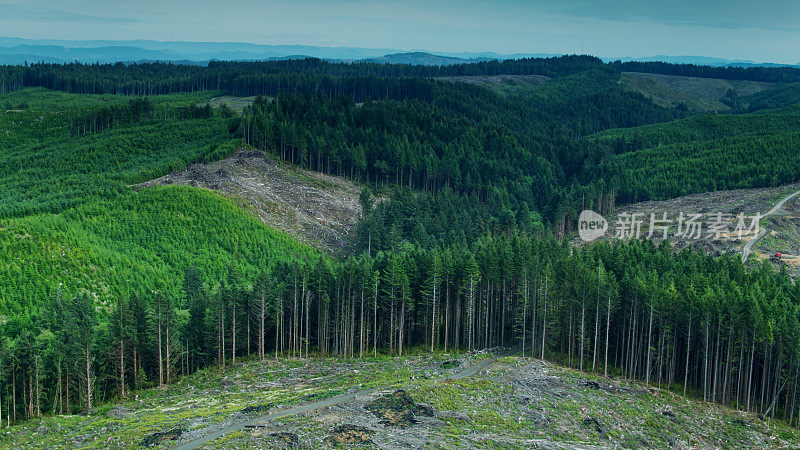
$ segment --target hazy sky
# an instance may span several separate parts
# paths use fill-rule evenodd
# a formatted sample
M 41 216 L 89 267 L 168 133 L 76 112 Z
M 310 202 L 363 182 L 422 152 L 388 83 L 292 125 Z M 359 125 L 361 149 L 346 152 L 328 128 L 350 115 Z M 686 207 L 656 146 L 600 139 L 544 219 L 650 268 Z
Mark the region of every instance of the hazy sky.
M 796 0 L 545 0 L 541 1 L 507 0 L 481 1 L 476 0 L 344 1 L 306 0 L 283 1 L 253 0 L 129 0 L 122 2 L 103 0 L 0 0 L 0 36 L 57 39 L 133 39 L 246 42 L 265 44 L 303 44 L 327 46 L 350 46 L 458 52 L 494 51 L 500 53 L 585 53 L 608 57 L 667 55 L 695 55 L 787 63 L 800 63 L 800 1 Z

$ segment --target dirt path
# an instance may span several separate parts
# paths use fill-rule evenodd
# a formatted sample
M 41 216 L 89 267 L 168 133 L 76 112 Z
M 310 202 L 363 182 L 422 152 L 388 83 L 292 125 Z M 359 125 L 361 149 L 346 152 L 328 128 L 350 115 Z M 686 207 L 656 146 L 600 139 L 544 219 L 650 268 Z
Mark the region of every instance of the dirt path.
M 195 439 L 182 443 L 175 447 L 176 450 L 187 450 L 201 447 L 211 441 L 249 426 L 255 426 L 279 418 L 311 411 L 347 402 L 372 393 L 376 391 L 389 388 L 394 385 L 385 385 L 343 394 L 318 401 L 297 406 L 287 410 L 270 413 L 242 422 L 234 423 Z M 467 367 L 455 373 L 442 377 L 442 380 L 448 379 L 457 380 L 470 377 L 488 368 L 500 358 L 516 354 L 519 350 L 513 348 L 507 351 L 497 354 L 485 360 Z
M 752 251 L 753 246 L 760 240 L 769 233 L 770 229 L 764 228 L 758 236 L 746 243 L 742 250 L 742 261 L 746 262 Z M 785 203 L 800 194 L 800 189 L 784 197 L 777 203 L 766 213 L 763 216 L 763 218 L 773 215 L 782 208 Z

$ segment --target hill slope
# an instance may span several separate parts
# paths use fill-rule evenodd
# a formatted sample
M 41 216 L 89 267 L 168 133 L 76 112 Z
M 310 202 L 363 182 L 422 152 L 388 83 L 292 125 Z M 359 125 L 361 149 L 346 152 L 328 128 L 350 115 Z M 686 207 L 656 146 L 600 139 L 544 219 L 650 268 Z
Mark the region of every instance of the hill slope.
M 198 266 L 205 280 L 219 280 L 234 266 L 251 279 L 284 256 L 316 253 L 309 247 L 284 234 L 265 225 L 252 210 L 243 209 L 241 203 L 197 188 L 172 186 L 136 192 L 128 185 L 153 179 L 201 161 L 211 161 L 228 156 L 239 144 L 226 133 L 226 120 L 212 112 L 205 118 L 183 118 L 186 109 L 215 96 L 211 93 L 160 96 L 149 102 L 159 120 L 148 117 L 93 132 L 73 126 L 75 121 L 135 105 L 133 97 L 65 94 L 30 88 L 0 96 L 0 103 L 27 104 L 26 110 L 0 113 L 0 123 L 5 127 L 0 136 L 0 191 L 0 279 L 5 280 L 0 295 L 0 310 L 4 313 L 35 307 L 53 296 L 58 286 L 67 297 L 84 291 L 102 303 L 138 291 L 164 290 L 178 296 L 184 273 L 191 266 Z
M 204 188 L 245 200 L 266 224 L 284 231 L 309 245 L 316 246 L 329 251 L 344 252 L 352 246 L 355 230 L 361 211 L 358 199 L 361 189 L 358 185 L 337 177 L 304 170 L 276 161 L 259 151 L 239 150 L 234 156 L 217 162 L 194 165 L 181 172 L 177 172 L 137 185 L 141 187 L 178 184 Z
M 740 80 L 729 80 L 683 76 L 628 72 L 621 75 L 620 83 L 628 89 L 642 94 L 651 99 L 657 104 L 667 107 L 672 107 L 682 104 L 692 111 L 704 112 L 709 111 L 726 111 L 731 108 L 721 101 L 728 96 L 745 96 L 776 88 L 776 83 L 770 83 Z
M 393 447 L 422 446 L 472 448 L 491 446 L 533 446 L 549 448 L 572 448 L 576 446 L 651 447 L 719 446 L 754 447 L 786 446 L 799 441 L 798 431 L 778 422 L 707 403 L 685 399 L 665 389 L 644 386 L 620 379 L 585 374 L 535 359 L 507 357 L 495 360 L 489 352 L 343 360 L 334 358 L 284 359 L 241 363 L 223 372 L 205 370 L 185 378 L 165 390 L 153 389 L 136 392 L 129 400 L 99 407 L 91 416 L 72 416 L 38 419 L 12 427 L 0 436 L 0 444 L 11 447 L 34 445 L 38 447 L 111 446 L 116 447 L 202 445 L 206 448 L 278 447 L 334 447 L 346 444 L 370 444 Z

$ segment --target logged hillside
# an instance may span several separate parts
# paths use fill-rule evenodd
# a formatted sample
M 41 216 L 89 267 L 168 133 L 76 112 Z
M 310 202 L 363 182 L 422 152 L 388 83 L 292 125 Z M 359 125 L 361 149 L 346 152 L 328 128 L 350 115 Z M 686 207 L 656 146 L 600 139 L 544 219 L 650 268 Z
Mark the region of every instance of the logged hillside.
M 137 392 L 137 399 L 105 405 L 90 417 L 74 416 L 35 420 L 6 429 L 0 438 L 0 445 L 11 447 L 37 447 L 112 446 L 117 448 L 195 446 L 206 448 L 339 448 L 345 446 L 479 448 L 498 447 L 576 448 L 581 447 L 787 447 L 799 441 L 798 431 L 776 421 L 681 397 L 662 387 L 647 386 L 619 378 L 604 378 L 582 373 L 537 359 L 514 357 L 497 358 L 490 351 L 459 354 L 424 354 L 399 358 L 371 357 L 349 360 L 326 358 L 246 361 L 225 372 L 205 370 L 185 378 L 165 391 L 154 389 Z
M 750 267 L 758 267 L 765 261 L 777 271 L 785 270 L 794 281 L 800 276 L 800 230 L 797 225 L 800 185 L 796 183 L 777 187 L 708 192 L 658 201 L 651 201 L 622 205 L 607 216 L 610 229 L 599 239 L 606 240 L 617 239 L 623 223 L 628 223 L 634 217 L 641 222 L 639 229 L 640 237 L 659 243 L 665 238 L 663 226 L 667 226 L 666 237 L 673 251 L 690 248 L 718 256 L 740 254 Z M 694 214 L 699 214 L 700 228 L 690 229 L 685 222 Z M 579 246 L 582 242 L 577 232 L 570 237 L 572 244 Z M 759 227 L 755 228 L 752 220 L 757 214 Z M 777 252 L 783 254 L 780 259 L 769 258 Z M 630 238 L 632 228 L 626 228 L 630 233 L 625 238 Z M 718 225 L 723 229 L 709 228 Z M 683 223 L 678 222 L 683 213 Z M 666 216 L 667 224 L 661 221 Z
M 676 107 L 681 106 L 693 111 L 701 112 L 718 111 L 726 111 L 731 109 L 730 103 L 736 98 L 774 89 L 777 83 L 762 82 L 745 80 L 732 80 L 671 75 L 628 72 L 621 75 L 620 83 L 628 89 L 642 94 L 661 106 Z
M 356 184 L 336 177 L 299 169 L 284 163 L 279 163 L 260 151 L 241 149 L 229 158 L 211 163 L 193 165 L 183 171 L 177 172 L 137 185 L 145 188 L 162 185 L 186 185 L 203 188 L 226 194 L 232 198 L 242 200 L 269 226 L 283 231 L 308 245 L 342 255 L 350 254 L 354 242 L 356 227 L 362 213 L 359 198 L 361 188 Z

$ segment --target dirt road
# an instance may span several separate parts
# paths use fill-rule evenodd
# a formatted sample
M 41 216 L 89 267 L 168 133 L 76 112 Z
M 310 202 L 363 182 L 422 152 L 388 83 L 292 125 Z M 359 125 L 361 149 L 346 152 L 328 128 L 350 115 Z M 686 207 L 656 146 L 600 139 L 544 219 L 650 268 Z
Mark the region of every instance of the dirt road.
M 765 227 L 755 238 L 745 244 L 745 245 L 742 249 L 742 261 L 746 262 L 752 251 L 753 246 L 771 231 Z M 762 216 L 765 218 L 775 214 L 779 210 L 782 208 L 785 203 L 800 194 L 800 189 L 784 197 L 777 203 L 766 213 Z
M 318 401 L 297 406 L 287 410 L 270 413 L 249 420 L 231 424 L 192 440 L 182 443 L 175 447 L 176 450 L 187 450 L 201 447 L 211 441 L 226 435 L 232 432 L 241 430 L 249 426 L 255 426 L 279 418 L 311 411 L 343 403 L 369 394 L 373 392 L 392 387 L 392 384 L 376 387 L 343 394 Z M 512 349 L 493 356 L 485 360 L 467 367 L 455 373 L 442 377 L 442 379 L 449 379 L 456 380 L 470 377 L 488 368 L 501 357 L 509 356 L 517 353 L 519 349 Z

